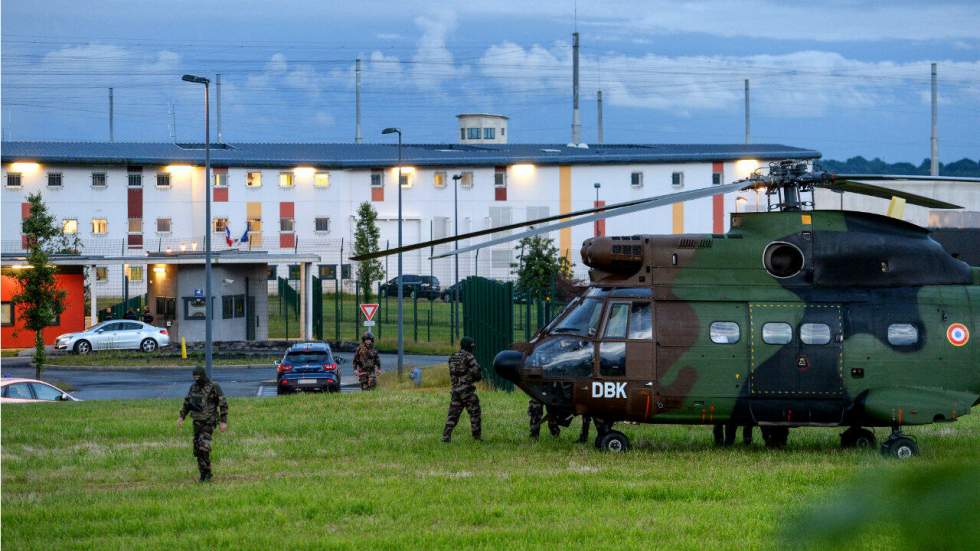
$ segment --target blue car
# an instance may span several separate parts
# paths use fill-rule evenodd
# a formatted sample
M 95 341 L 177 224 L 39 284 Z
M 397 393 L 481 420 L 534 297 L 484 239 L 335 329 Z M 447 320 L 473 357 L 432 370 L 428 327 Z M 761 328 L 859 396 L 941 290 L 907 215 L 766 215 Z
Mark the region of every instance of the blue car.
M 284 394 L 302 391 L 316 391 L 339 392 L 341 384 L 341 374 L 328 344 L 321 342 L 307 342 L 293 345 L 288 348 L 282 360 L 277 360 L 275 364 L 277 369 L 277 394 Z

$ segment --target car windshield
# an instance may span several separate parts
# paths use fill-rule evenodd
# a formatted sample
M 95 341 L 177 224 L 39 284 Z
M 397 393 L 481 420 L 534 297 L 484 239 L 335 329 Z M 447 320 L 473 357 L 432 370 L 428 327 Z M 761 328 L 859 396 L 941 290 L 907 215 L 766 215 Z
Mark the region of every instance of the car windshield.
M 597 328 L 602 307 L 602 300 L 592 298 L 588 298 L 575 305 L 568 315 L 561 319 L 561 321 L 555 325 L 551 332 L 555 334 L 573 334 L 583 336 L 593 336 Z
M 330 352 L 320 351 L 293 351 L 286 354 L 285 362 L 295 364 L 325 364 L 334 363 Z

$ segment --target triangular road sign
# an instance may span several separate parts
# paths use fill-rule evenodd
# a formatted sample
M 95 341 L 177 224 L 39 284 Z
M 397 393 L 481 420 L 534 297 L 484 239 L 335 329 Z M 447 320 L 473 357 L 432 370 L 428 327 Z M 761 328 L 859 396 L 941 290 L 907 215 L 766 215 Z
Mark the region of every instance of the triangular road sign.
M 361 311 L 366 321 L 370 321 L 378 310 L 380 304 L 374 303 L 366 303 L 360 305 Z

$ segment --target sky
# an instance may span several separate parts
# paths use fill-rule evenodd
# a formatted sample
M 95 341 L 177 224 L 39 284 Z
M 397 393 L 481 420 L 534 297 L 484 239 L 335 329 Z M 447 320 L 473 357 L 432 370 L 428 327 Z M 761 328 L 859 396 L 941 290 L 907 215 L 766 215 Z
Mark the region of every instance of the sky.
M 975 0 L 809 1 L 783 0 L 602 0 L 337 1 L 183 0 L 151 1 L 3 0 L 0 6 L 0 99 L 4 140 L 108 141 L 108 87 L 114 88 L 116 141 L 200 141 L 204 135 L 202 87 L 180 81 L 181 74 L 221 75 L 222 138 L 228 142 L 351 142 L 354 135 L 354 58 L 362 60 L 362 127 L 365 142 L 382 142 L 381 128 L 400 126 L 408 143 L 454 143 L 457 112 L 491 112 L 509 115 L 511 142 L 566 143 L 571 139 L 571 33 L 580 32 L 582 139 L 587 143 L 597 142 L 596 91 L 602 89 L 605 143 L 741 143 L 744 139 L 744 78 L 751 81 L 751 142 L 784 144 L 815 149 L 835 160 L 857 155 L 917 163 L 930 155 L 930 62 L 939 63 L 939 159 L 980 158 L 980 11 Z

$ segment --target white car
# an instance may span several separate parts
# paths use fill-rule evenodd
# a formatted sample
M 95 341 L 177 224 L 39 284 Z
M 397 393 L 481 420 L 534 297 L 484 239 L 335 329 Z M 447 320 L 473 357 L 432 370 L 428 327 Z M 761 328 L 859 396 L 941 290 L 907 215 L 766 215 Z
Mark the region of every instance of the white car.
M 78 354 L 86 354 L 94 350 L 110 350 L 114 349 L 141 350 L 145 352 L 152 352 L 161 347 L 167 347 L 170 343 L 170 338 L 167 329 L 158 327 L 135 320 L 110 320 L 95 325 L 83 332 L 63 334 L 56 339 L 55 348 L 61 350 L 68 350 Z
M 2 378 L 0 382 L 0 403 L 18 403 L 41 402 L 70 401 L 79 401 L 78 399 L 52 385 L 35 379 L 13 378 Z

